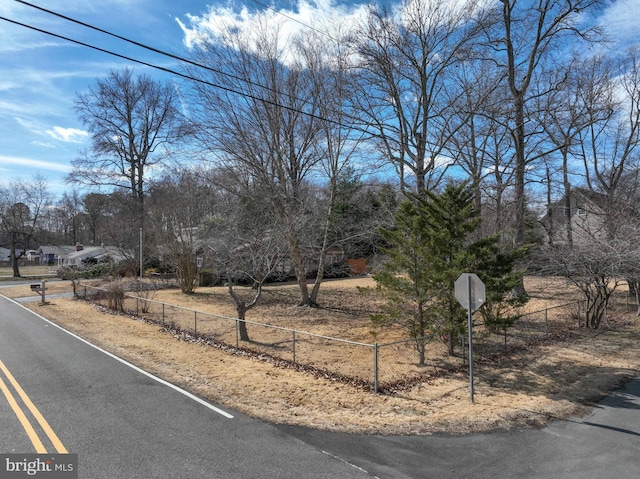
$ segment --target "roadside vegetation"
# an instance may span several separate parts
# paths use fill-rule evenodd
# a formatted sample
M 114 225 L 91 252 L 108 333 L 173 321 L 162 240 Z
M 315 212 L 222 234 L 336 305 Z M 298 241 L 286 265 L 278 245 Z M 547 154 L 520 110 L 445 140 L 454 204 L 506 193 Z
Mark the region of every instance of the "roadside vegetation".
M 640 332 L 633 309 L 628 314 L 624 300 L 616 303 L 616 309 L 609 312 L 605 327 L 598 331 L 576 328 L 555 334 L 549 339 L 477 363 L 475 404 L 470 404 L 468 379 L 465 368 L 438 375 L 394 392 L 373 394 L 370 390 L 249 353 L 241 349 L 213 347 L 189 335 L 164 330 L 159 326 L 122 313 L 117 314 L 83 301 L 59 298 L 42 307 L 37 301 L 27 304 L 31 309 L 102 347 L 210 400 L 269 421 L 351 432 L 394 434 L 428 434 L 438 432 L 462 433 L 512 427 L 516 425 L 538 426 L 571 414 L 580 414 L 609 392 L 640 372 Z M 267 300 L 251 312 L 252 319 L 259 322 L 273 322 L 281 326 L 302 325 L 315 333 L 350 338 L 365 338 L 371 334 L 371 301 L 364 300 L 357 287 L 373 286 L 370 278 L 330 281 L 326 285 L 329 305 L 325 308 L 298 308 L 281 300 L 297 296 L 295 285 L 279 285 L 267 293 Z M 234 307 L 224 287 L 211 287 L 193 295 L 184 295 L 177 289 L 159 290 L 154 299 L 233 317 Z M 546 278 L 527 278 L 524 282 L 531 295 L 527 310 L 536 310 L 566 302 L 574 295 L 565 282 Z M 1 289 L 2 294 L 18 297 L 32 295 L 27 286 Z M 70 291 L 68 282 L 51 283 L 52 291 Z
M 364 430 L 421 432 L 444 429 L 448 420 L 482 429 L 569 413 L 637 372 L 636 319 L 617 302 L 628 291 L 640 313 L 640 211 L 640 46 L 607 51 L 598 27 L 581 22 L 603 3 L 597 0 L 560 1 L 442 2 L 415 0 L 384 8 L 370 7 L 356 25 L 323 25 L 331 35 L 308 29 L 291 33 L 266 12 L 255 12 L 253 27 L 184 25 L 193 34 L 180 83 L 160 81 L 130 68 L 113 71 L 76 96 L 76 111 L 88 134 L 86 147 L 72 160 L 67 182 L 76 187 L 53 199 L 43 177 L 0 183 L 0 252 L 9 278 L 56 273 L 64 282 L 50 284 L 50 294 L 69 286 L 75 297 L 86 295 L 87 285 L 105 285 L 94 297 L 100 307 L 64 298 L 33 308 L 61 324 L 206 396 L 263 416 L 256 404 L 267 397 L 282 421 L 303 416 L 316 425 L 325 412 L 328 428 L 357 428 L 351 415 L 368 414 Z M 457 415 L 464 388 L 466 315 L 453 294 L 455 281 L 463 273 L 477 274 L 488 292 L 470 327 L 477 332 L 480 388 L 488 402 Z M 379 397 L 371 394 L 371 378 L 358 376 L 358 356 L 294 338 L 298 332 L 373 344 L 391 366 Z M 187 315 L 167 318 L 159 302 L 190 308 Z M 310 394 L 324 398 L 333 387 L 338 392 L 325 410 Z M 197 321 L 200 307 L 226 318 Z M 560 302 L 571 304 L 548 315 L 548 308 Z M 302 361 L 313 350 L 318 357 Z

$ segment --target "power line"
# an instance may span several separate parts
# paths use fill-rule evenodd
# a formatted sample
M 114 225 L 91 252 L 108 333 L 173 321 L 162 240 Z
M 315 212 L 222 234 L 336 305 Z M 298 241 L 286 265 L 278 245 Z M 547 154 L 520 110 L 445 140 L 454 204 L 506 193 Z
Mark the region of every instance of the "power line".
M 275 89 L 236 75 L 217 69 L 128 38 L 48 9 L 22 0 L 14 0 L 17 2 L 65 20 L 99 32 L 156 53 L 191 65 L 200 68 L 261 88 L 279 95 L 283 93 Z M 277 106 L 296 112 L 305 114 L 316 119 L 320 119 L 339 126 L 345 126 L 339 121 L 326 118 L 290 107 L 243 92 L 238 91 L 232 88 L 219 85 L 165 68 L 128 57 L 75 40 L 24 24 L 4 18 L 1 19 L 50 35 L 137 63 L 177 75 L 183 78 L 212 86 L 243 96 L 256 100 L 260 100 L 272 105 Z M 288 98 L 306 103 L 311 102 L 297 98 L 291 95 L 284 93 Z M 359 119 L 341 111 L 342 115 L 352 120 L 360 121 Z M 351 126 L 356 130 L 370 134 L 367 130 Z M 313 29 L 313 27 L 298 21 L 298 23 Z M 268 8 L 265 4 L 255 2 Z M 290 18 L 293 22 L 297 20 Z M 317 30 L 321 33 L 327 33 Z
M 345 127 L 341 122 L 320 116 L 315 114 L 277 103 L 277 102 L 256 96 L 249 93 L 239 91 L 232 88 L 221 85 L 185 74 L 179 72 L 168 68 L 146 62 L 77 40 L 67 37 L 33 26 L 4 17 L 0 16 L 1 20 L 57 38 L 126 60 L 181 77 L 182 78 L 223 90 L 238 95 L 298 113 L 306 115 L 312 118 L 330 123 L 341 127 Z M 352 127 L 357 130 L 368 133 L 366 130 Z
M 277 10 L 273 7 L 257 0 L 250 0 L 257 4 L 276 13 L 277 14 L 282 16 L 305 27 L 315 31 L 335 41 L 335 39 L 328 33 L 322 30 L 316 28 L 312 26 L 294 18 L 286 14 L 281 11 Z
M 245 78 L 239 77 L 228 72 L 225 72 L 194 61 L 148 45 L 130 39 L 87 23 L 81 21 L 31 3 L 21 0 L 14 0 L 17 2 L 60 18 L 113 37 L 126 42 L 179 61 L 184 62 L 209 71 L 227 76 L 236 80 L 244 82 L 276 93 L 281 93 L 270 87 L 265 86 Z

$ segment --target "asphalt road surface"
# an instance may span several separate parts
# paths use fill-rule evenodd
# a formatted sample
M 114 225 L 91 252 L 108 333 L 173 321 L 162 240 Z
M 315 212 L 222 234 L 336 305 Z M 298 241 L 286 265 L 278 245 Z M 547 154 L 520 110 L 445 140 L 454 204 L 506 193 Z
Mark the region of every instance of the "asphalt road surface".
M 523 429 L 465 436 L 391 437 L 340 434 L 289 426 L 275 426 L 204 402 L 150 376 L 93 347 L 11 301 L 0 296 L 0 378 L 17 405 L 12 408 L 6 394 L 0 393 L 0 453 L 35 453 L 38 438 L 48 453 L 57 452 L 59 447 L 78 455 L 80 478 L 325 478 L 578 478 L 619 479 L 640 477 L 640 380 L 635 380 L 599 404 L 588 416 L 558 421 L 543 429 Z M 21 410 L 35 431 L 30 435 L 15 409 Z M 36 414 L 27 406 L 32 401 Z M 44 425 L 37 419 L 40 412 Z M 18 392 L 22 389 L 27 401 Z
M 91 346 L 5 298 L 0 296 L 0 376 L 7 391 L 32 426 L 46 453 L 66 452 L 78 454 L 79 477 L 92 479 L 175 478 L 362 478 L 369 477 L 366 472 L 280 431 L 272 425 L 209 405 L 156 380 Z M 37 453 L 33 438 L 29 436 L 5 394 L 0 393 L 0 453 Z M 44 425 L 28 407 L 30 401 L 45 421 Z M 58 450 L 55 438 L 59 439 L 65 450 Z M 19 395 L 24 391 L 27 401 Z

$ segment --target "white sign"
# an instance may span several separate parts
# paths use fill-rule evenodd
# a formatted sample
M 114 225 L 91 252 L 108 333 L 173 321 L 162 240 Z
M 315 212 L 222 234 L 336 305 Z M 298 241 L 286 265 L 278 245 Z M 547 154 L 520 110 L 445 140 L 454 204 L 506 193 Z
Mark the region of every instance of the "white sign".
M 465 310 L 470 310 L 469 306 L 471 305 L 471 311 L 475 311 L 477 309 L 485 302 L 486 298 L 485 285 L 475 273 L 462 273 L 455 283 L 455 296 Z

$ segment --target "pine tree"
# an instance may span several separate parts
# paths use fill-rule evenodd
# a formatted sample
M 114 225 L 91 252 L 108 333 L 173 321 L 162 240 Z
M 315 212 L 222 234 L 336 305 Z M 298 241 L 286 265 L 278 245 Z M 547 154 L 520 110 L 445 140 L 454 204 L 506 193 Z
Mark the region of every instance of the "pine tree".
M 498 234 L 470 244 L 469 238 L 480 225 L 481 219 L 473 203 L 473 190 L 468 183 L 449 185 L 441 195 L 426 191 L 421 195 L 414 195 L 400 205 L 395 217 L 395 228 L 379 230 L 389 246 L 385 251 L 388 259 L 383 265 L 381 271 L 373 276 L 378 290 L 388 300 L 381 313 L 371 317 L 377 325 L 400 324 L 406 329 L 410 337 L 416 339 L 416 348 L 419 354 L 419 364 L 424 364 L 427 337 L 436 333 L 447 342 L 449 354 L 453 354 L 456 338 L 466 330 L 466 314 L 454 296 L 454 282 L 463 272 L 475 272 L 486 283 L 488 300 L 483 307 L 492 327 L 502 328 L 512 325 L 511 317 L 505 314 L 503 302 L 507 300 L 509 288 L 513 288 L 522 277 L 522 272 L 513 271 L 515 261 L 525 253 L 526 247 L 506 253 L 500 251 Z

